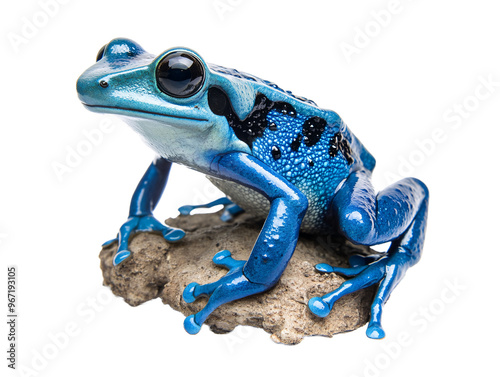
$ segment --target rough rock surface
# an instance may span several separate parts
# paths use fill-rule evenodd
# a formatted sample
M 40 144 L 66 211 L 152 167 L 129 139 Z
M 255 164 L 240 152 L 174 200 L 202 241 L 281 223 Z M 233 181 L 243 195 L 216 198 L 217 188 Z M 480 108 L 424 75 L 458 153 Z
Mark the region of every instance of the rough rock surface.
M 100 256 L 105 286 L 109 286 L 115 295 L 123 297 L 128 304 L 135 306 L 160 296 L 164 303 L 187 316 L 200 310 L 207 302 L 207 298 L 200 298 L 190 305 L 182 301 L 182 293 L 187 284 L 195 281 L 201 284 L 212 282 L 225 275 L 227 270 L 212 263 L 214 253 L 224 249 L 230 250 L 235 259 L 247 259 L 262 225 L 244 214 L 229 224 L 222 222 L 217 214 L 202 214 L 192 216 L 182 216 L 167 220 L 168 225 L 184 229 L 187 234 L 183 240 L 174 244 L 167 243 L 160 235 L 149 233 L 139 233 L 130 242 L 132 256 L 117 267 L 113 267 L 112 259 L 117 247 L 116 243 L 102 249 Z M 278 284 L 269 291 L 223 305 L 214 311 L 205 322 L 214 333 L 226 333 L 241 325 L 259 327 L 272 334 L 271 338 L 276 342 L 287 344 L 298 344 L 305 336 L 318 335 L 329 336 L 361 327 L 367 322 L 374 290 L 369 288 L 344 297 L 336 303 L 330 315 L 323 319 L 312 315 L 307 308 L 309 298 L 327 293 L 338 287 L 345 279 L 339 275 L 318 273 L 314 267 L 317 263 L 327 263 L 337 266 L 347 266 L 347 256 L 353 253 L 366 254 L 371 251 L 325 237 L 315 237 L 303 235 L 299 240 L 296 250 Z

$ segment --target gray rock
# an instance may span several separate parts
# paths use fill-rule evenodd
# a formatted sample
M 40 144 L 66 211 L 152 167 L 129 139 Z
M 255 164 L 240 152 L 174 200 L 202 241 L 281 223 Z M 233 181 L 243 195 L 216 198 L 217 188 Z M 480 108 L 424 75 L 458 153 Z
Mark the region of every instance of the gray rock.
M 212 258 L 215 253 L 224 249 L 230 250 L 235 259 L 247 259 L 262 225 L 244 214 L 229 224 L 222 222 L 216 213 L 204 215 L 182 216 L 167 221 L 168 225 L 184 229 L 187 234 L 183 240 L 174 244 L 167 243 L 160 235 L 149 233 L 139 233 L 131 240 L 130 247 L 133 256 L 114 268 L 111 261 L 117 247 L 116 243 L 102 249 L 100 255 L 104 284 L 110 287 L 114 294 L 123 298 L 128 304 L 135 306 L 159 296 L 164 303 L 187 316 L 200 310 L 207 302 L 207 298 L 200 298 L 190 305 L 182 301 L 182 293 L 187 284 L 195 281 L 201 284 L 212 282 L 225 275 L 227 270 L 213 264 Z M 205 322 L 214 333 L 227 333 L 239 325 L 259 327 L 271 334 L 272 341 L 287 344 L 297 344 L 306 336 L 319 335 L 331 337 L 335 334 L 353 330 L 362 326 L 367 322 L 374 291 L 373 287 L 345 296 L 336 303 L 330 315 L 323 319 L 312 315 L 307 308 L 309 298 L 327 293 L 338 287 L 345 279 L 339 275 L 318 273 L 314 267 L 317 263 L 328 263 L 335 266 L 347 266 L 347 256 L 353 253 L 368 255 L 370 249 L 352 245 L 327 237 L 317 237 L 302 235 L 292 258 L 278 284 L 269 291 L 223 305 L 214 311 Z

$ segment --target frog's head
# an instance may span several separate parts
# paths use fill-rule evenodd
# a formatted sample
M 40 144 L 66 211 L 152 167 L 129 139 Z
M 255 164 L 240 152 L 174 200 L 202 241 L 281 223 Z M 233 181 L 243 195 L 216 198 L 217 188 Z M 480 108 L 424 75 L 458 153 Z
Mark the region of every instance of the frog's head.
M 226 118 L 222 115 L 230 106 L 232 114 L 244 120 L 254 107 L 256 97 L 262 82 L 220 67 L 206 64 L 196 52 L 185 48 L 172 48 L 157 56 L 147 53 L 139 44 L 127 39 L 115 39 L 99 50 L 97 62 L 83 73 L 77 81 L 77 90 L 81 101 L 91 111 L 121 115 L 130 126 L 142 135 L 147 143 L 161 155 L 174 161 L 193 166 L 198 163 L 200 155 L 204 154 L 208 159 L 210 155 L 230 150 L 249 151 L 248 145 L 238 139 L 229 127 Z
M 149 120 L 180 129 L 203 129 L 221 125 L 225 120 L 220 114 L 222 108 L 229 102 L 240 119 L 244 119 L 252 109 L 257 91 L 252 81 L 243 79 L 218 71 L 214 65 L 212 70 L 197 53 L 185 48 L 172 48 L 157 56 L 147 53 L 139 44 L 127 39 L 115 39 L 100 49 L 97 58 L 97 62 L 83 73 L 77 81 L 77 90 L 81 101 L 91 111 L 117 114 L 130 118 Z M 221 96 L 221 90 L 225 95 Z

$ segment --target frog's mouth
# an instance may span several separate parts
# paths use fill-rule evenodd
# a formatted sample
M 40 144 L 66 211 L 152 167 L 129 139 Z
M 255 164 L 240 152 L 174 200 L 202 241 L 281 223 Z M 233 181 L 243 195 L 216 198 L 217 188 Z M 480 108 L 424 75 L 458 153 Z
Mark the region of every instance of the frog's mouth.
M 142 115 L 143 117 L 148 115 L 153 116 L 157 116 L 164 117 L 172 119 L 176 119 L 193 121 L 202 122 L 208 122 L 208 119 L 192 117 L 188 116 L 176 115 L 162 113 L 143 110 L 127 108 L 123 107 L 113 106 L 93 105 L 82 102 L 83 105 L 91 111 L 101 112 L 114 113 L 121 115 L 128 115 L 134 113 L 140 116 Z

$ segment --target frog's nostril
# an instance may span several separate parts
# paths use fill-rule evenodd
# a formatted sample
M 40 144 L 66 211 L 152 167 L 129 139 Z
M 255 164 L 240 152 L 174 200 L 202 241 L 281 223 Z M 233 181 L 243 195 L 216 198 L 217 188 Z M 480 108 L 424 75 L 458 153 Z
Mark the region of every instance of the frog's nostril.
M 107 88 L 109 85 L 107 81 L 103 80 L 102 79 L 99 83 L 99 85 L 103 88 Z

